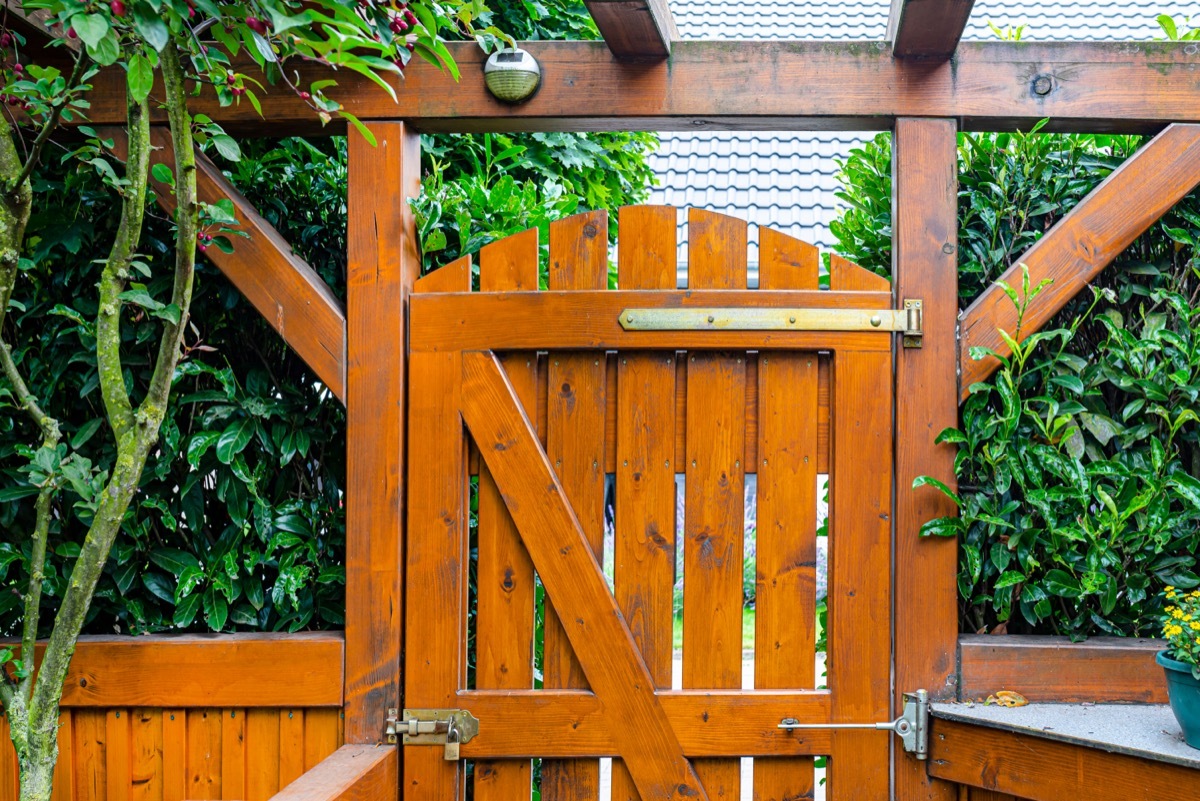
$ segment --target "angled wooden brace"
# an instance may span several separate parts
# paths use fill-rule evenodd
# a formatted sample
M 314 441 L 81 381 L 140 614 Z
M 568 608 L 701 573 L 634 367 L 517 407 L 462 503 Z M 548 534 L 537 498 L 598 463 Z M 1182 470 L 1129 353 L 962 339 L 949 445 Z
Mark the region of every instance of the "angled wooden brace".
M 462 415 L 499 490 L 556 610 L 591 687 L 603 704 L 605 716 L 626 765 L 643 800 L 675 799 L 707 801 L 707 794 L 686 757 L 655 691 L 655 686 L 577 518 L 500 363 L 490 351 L 463 353 Z
M 1022 341 L 1041 328 L 1124 250 L 1200 182 L 1200 124 L 1172 124 L 1122 164 L 1023 255 L 1001 279 L 1019 288 L 1022 264 L 1028 265 L 1031 287 L 1046 279 L 1053 280 L 1028 306 L 1018 340 Z M 960 401 L 967 399 L 971 384 L 985 380 L 1000 366 L 996 358 L 971 359 L 970 349 L 983 346 L 1003 355 L 1011 353 L 997 332 L 1002 329 L 1015 337 L 1018 312 L 999 286 L 991 286 L 960 314 Z
M 242 231 L 249 237 L 232 237 L 234 251 L 231 255 L 211 247 L 206 255 L 230 280 L 309 366 L 336 397 L 345 402 L 347 324 L 344 306 L 311 266 L 294 253 L 286 241 L 228 181 L 217 166 L 203 154 L 197 152 L 197 188 L 200 201 L 212 204 L 223 199 L 231 200 Z M 156 127 L 152 131 L 152 163 L 174 164 L 173 144 L 168 130 Z M 126 132 L 120 128 L 101 128 L 99 134 L 114 141 L 114 154 L 123 159 L 127 152 Z M 151 180 L 160 207 L 171 213 L 175 210 L 175 198 L 170 188 Z
M 614 56 L 621 61 L 639 61 L 662 60 L 670 56 L 672 42 L 680 37 L 666 0 L 585 0 L 585 4 L 603 38 Z

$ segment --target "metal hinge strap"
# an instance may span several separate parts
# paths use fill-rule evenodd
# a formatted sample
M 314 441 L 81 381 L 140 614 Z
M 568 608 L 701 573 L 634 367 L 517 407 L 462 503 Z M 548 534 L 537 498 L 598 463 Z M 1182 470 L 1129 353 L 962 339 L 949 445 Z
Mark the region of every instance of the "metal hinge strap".
M 928 758 L 928 732 L 929 702 L 927 690 L 918 690 L 914 693 L 904 693 L 905 703 L 902 714 L 894 720 L 886 722 L 870 723 L 804 724 L 793 718 L 786 718 L 779 724 L 778 728 L 789 730 L 804 729 L 871 729 L 891 731 L 901 738 L 903 747 L 906 752 L 911 753 L 920 761 Z
M 627 308 L 620 313 L 619 322 L 623 329 L 629 331 L 765 331 L 894 332 L 903 334 L 905 347 L 921 347 L 923 302 L 918 299 L 905 299 L 904 308 L 900 310 L 735 307 L 711 308 Z

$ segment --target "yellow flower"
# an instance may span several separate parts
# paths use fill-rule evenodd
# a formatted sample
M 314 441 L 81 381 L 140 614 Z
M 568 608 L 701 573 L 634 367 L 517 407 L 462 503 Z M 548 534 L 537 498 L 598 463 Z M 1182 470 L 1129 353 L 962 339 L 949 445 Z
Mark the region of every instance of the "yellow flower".
M 1171 591 L 1175 589 L 1176 588 L 1172 585 L 1166 585 L 1164 590 Z
M 1189 624 L 1189 628 L 1194 631 L 1200 631 L 1200 622 L 1192 622 Z
M 1175 609 L 1170 615 L 1175 619 L 1183 619 L 1184 613 L 1179 609 Z

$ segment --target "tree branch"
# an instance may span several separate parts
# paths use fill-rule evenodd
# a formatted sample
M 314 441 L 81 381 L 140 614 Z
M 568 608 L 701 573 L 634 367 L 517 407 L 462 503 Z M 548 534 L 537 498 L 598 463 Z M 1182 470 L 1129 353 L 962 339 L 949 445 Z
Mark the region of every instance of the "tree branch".
M 82 48 L 77 54 L 64 98 L 57 102 L 52 103 L 50 113 L 32 144 L 20 174 L 6 186 L 6 194 L 14 191 L 30 178 L 40 159 L 41 153 L 48 141 L 50 136 L 57 127 L 64 109 L 78 86 L 88 58 Z
M 28 388 L 21 376 L 13 359 L 10 346 L 0 338 L 0 369 L 13 388 L 18 402 L 42 433 L 45 444 L 57 445 L 61 438 L 60 426 L 57 420 L 46 413 L 39 404 L 36 398 Z
M 196 235 L 198 227 L 197 176 L 191 121 L 186 104 L 185 76 L 177 50 L 168 46 L 160 56 L 162 70 L 168 116 L 175 157 L 176 231 L 176 271 L 171 303 L 179 309 L 178 323 L 165 322 L 156 364 L 147 393 L 138 411 L 139 425 L 151 425 L 156 430 L 163 417 L 175 370 L 179 360 L 182 337 L 188 318 L 194 278 Z
M 35 663 L 35 652 L 40 612 L 40 603 L 51 513 L 53 499 L 57 490 L 51 482 L 39 492 L 35 506 L 36 518 L 29 569 L 29 581 L 25 599 L 25 616 L 22 623 L 23 631 L 21 654 L 25 676 L 19 684 L 21 701 L 27 705 L 31 694 Z
M 134 417 L 122 370 L 120 320 L 123 303 L 120 297 L 128 279 L 131 262 L 140 240 L 146 208 L 145 189 L 148 183 L 150 147 L 149 111 L 146 101 L 139 103 L 127 99 L 128 153 L 126 164 L 127 185 L 123 195 L 121 220 L 100 280 L 96 335 L 97 341 L 97 364 L 102 397 L 116 440 L 119 445 L 134 427 Z

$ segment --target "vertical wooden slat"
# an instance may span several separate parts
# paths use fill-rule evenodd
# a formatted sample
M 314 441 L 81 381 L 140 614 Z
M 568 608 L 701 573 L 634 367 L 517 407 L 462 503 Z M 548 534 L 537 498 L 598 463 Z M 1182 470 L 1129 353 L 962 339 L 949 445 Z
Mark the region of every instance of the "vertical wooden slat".
M 603 562 L 604 526 L 604 442 L 606 361 L 604 352 L 551 353 L 548 366 L 547 421 L 547 451 L 566 494 L 599 561 Z M 605 210 L 579 214 L 551 223 L 549 233 L 549 289 L 556 290 L 606 289 L 607 285 L 608 218 Z M 589 801 L 599 796 L 599 760 L 566 761 L 548 760 L 543 762 L 541 794 L 544 801 Z M 588 683 L 549 598 L 545 608 L 544 647 L 544 688 L 588 688 Z
M 816 353 L 764 352 L 758 356 L 758 408 L 755 657 L 755 689 L 815 688 L 816 524 L 817 498 L 818 357 Z M 763 227 L 760 231 L 760 287 L 764 289 L 818 289 L 818 255 L 816 247 Z M 813 759 L 755 759 L 753 776 L 755 801 L 774 801 L 810 797 L 813 791 Z
M 151 709 L 132 709 L 131 714 L 132 757 L 131 774 L 132 787 L 130 797 L 131 801 L 163 801 L 163 716 L 161 710 Z
M 833 443 L 828 600 L 828 678 L 835 721 L 855 722 L 886 720 L 891 714 L 891 580 L 892 404 L 891 352 L 887 351 L 856 352 L 840 351 L 834 355 L 832 419 Z M 835 731 L 828 775 L 832 799 L 871 799 L 888 797 L 890 734 L 877 731 Z
M 247 745 L 253 756 L 248 762 L 246 777 L 246 801 L 265 801 L 279 791 L 279 715 L 277 710 L 269 709 L 249 709 L 246 714 L 246 731 Z
M 93 801 L 107 801 L 106 760 L 106 716 L 104 710 L 86 709 L 75 710 L 73 724 L 75 763 L 75 783 L 77 798 Z
M 466 687 L 465 645 L 467 626 L 467 530 L 468 526 L 466 444 L 459 406 L 462 367 L 459 354 L 414 353 L 410 367 L 411 406 L 408 487 L 406 632 L 410 643 L 421 643 L 406 650 L 405 704 L 412 708 L 454 708 L 456 692 Z M 404 750 L 403 783 L 405 801 L 454 801 L 464 795 L 461 763 L 447 762 L 437 748 L 417 747 Z M 470 260 L 462 259 L 427 276 L 417 283 L 415 291 L 471 291 Z
M 478 579 L 476 647 L 476 686 L 480 689 L 530 689 L 533 685 L 534 618 L 535 589 L 533 565 L 486 464 L 481 464 L 479 477 L 478 520 Z M 538 291 L 538 234 L 536 228 L 487 245 L 480 252 L 480 289 L 485 292 Z M 475 764 L 475 792 L 477 801 L 513 801 L 531 796 L 531 763 L 527 760 L 481 761 Z M 515 352 L 501 360 L 529 418 L 537 421 L 537 354 Z
M 17 755 L 11 741 L 10 726 L 7 716 L 0 712 L 0 792 L 12 798 L 16 798 L 19 788 Z
M 327 757 L 334 753 L 338 747 L 338 731 L 339 709 L 306 709 L 304 713 L 305 722 L 304 745 L 304 759 L 305 771 L 310 770 Z
M 240 801 L 246 797 L 246 771 L 248 758 L 257 759 L 257 754 L 248 755 L 246 747 L 246 709 L 222 709 L 221 712 L 222 798 L 234 801 Z
M 616 598 L 657 689 L 670 689 L 673 645 L 672 625 L 676 543 L 675 509 L 675 354 L 619 353 L 617 357 L 615 542 L 614 547 L 614 585 Z M 620 210 L 618 240 L 618 285 L 627 289 L 673 289 L 676 284 L 676 210 L 671 207 L 637 206 Z M 611 801 L 638 801 L 639 795 L 622 760 L 613 760 Z
M 687 356 L 686 471 L 684 546 L 683 685 L 685 689 L 740 689 L 742 678 L 742 569 L 744 549 L 744 439 L 746 392 L 746 355 L 694 351 Z M 747 228 L 745 221 L 693 208 L 689 213 L 688 284 L 690 289 L 746 288 Z M 740 798 L 740 764 L 738 760 L 697 759 L 694 766 L 710 798 Z
M 58 736 L 59 757 L 55 768 L 52 801 L 73 801 L 76 797 L 74 786 L 74 755 L 73 714 L 71 710 L 67 709 L 60 712 Z M 161 791 L 158 796 L 154 796 L 154 801 L 161 801 Z M 138 798 L 135 792 L 134 799 Z
M 955 504 L 933 488 L 912 489 L 913 479 L 927 474 L 955 487 L 954 446 L 933 444 L 939 432 L 958 423 L 958 397 L 955 372 L 957 306 L 957 170 L 956 125 L 953 120 L 901 119 L 896 122 L 893 150 L 893 267 L 897 308 L 906 297 L 923 300 L 924 335 L 921 349 L 900 349 L 896 363 L 896 550 L 895 603 L 897 711 L 903 692 L 925 687 L 936 700 L 956 697 L 957 594 L 957 542 L 951 538 L 919 536 L 920 526 L 929 519 L 957 514 Z M 954 788 L 927 776 L 924 765 L 897 751 L 895 773 L 898 800 L 951 801 Z
M 105 719 L 106 756 L 106 776 L 107 796 L 112 799 L 125 799 L 129 797 L 131 788 L 131 768 L 132 764 L 131 733 L 129 711 L 125 709 L 108 710 Z
M 304 773 L 304 711 L 299 709 L 281 709 L 279 713 L 279 781 L 281 790 Z
M 162 711 L 163 749 L 163 775 L 164 801 L 181 801 L 188 798 L 188 781 L 187 762 L 188 744 L 186 710 L 180 709 L 168 709 Z M 78 723 L 78 713 L 75 722 Z
M 830 286 L 832 290 L 843 291 L 891 291 L 891 285 L 887 279 L 856 264 L 847 260 L 836 254 L 830 254 Z
M 222 763 L 221 758 L 221 730 L 220 709 L 192 709 L 187 711 L 187 798 L 191 801 L 221 798 Z
M 373 145 L 355 130 L 349 133 L 348 166 L 347 362 L 346 601 L 345 702 L 348 742 L 373 743 L 382 740 L 387 710 L 400 707 L 401 649 L 404 614 L 402 594 L 406 345 L 405 326 L 407 295 L 421 270 L 409 198 L 419 194 L 420 137 L 403 122 L 368 123 L 377 143 Z

